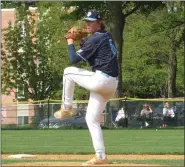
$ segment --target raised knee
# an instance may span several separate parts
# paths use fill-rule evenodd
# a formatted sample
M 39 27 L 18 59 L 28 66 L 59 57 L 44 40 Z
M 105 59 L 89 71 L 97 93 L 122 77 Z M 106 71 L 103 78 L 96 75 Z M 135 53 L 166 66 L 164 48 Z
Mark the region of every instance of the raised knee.
M 64 69 L 64 75 L 68 74 L 69 72 L 70 74 L 71 68 L 72 67 L 68 67 Z
M 79 68 L 73 67 L 66 67 L 64 70 L 64 75 L 68 74 L 72 74 L 76 72 L 78 69 Z

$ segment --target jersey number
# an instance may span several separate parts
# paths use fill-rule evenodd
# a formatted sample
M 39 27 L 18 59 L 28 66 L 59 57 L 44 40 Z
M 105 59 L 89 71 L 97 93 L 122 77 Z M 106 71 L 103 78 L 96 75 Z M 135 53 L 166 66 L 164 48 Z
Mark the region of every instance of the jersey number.
M 116 48 L 113 43 L 112 39 L 109 39 L 109 43 L 111 48 L 111 50 L 114 56 L 116 55 Z

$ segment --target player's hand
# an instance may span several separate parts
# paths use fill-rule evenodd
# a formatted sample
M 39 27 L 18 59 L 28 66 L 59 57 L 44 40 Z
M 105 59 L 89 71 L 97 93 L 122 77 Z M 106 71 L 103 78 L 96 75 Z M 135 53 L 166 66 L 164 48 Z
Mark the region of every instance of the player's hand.
M 68 46 L 69 45 L 74 43 L 74 40 L 72 39 L 67 39 Z

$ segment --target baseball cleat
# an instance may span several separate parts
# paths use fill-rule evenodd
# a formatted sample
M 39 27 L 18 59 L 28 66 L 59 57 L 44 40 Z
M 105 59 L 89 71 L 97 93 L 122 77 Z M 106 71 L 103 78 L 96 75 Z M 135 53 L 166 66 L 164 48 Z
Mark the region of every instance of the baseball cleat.
M 82 164 L 82 166 L 87 166 L 98 165 L 102 165 L 109 164 L 108 159 L 107 161 L 106 155 L 104 158 L 100 159 L 96 158 L 98 157 L 96 155 L 95 157 L 88 161 Z
M 72 107 L 68 110 L 63 110 L 62 108 L 56 112 L 54 113 L 54 117 L 57 119 L 62 119 L 71 117 L 76 115 L 76 112 L 73 112 Z

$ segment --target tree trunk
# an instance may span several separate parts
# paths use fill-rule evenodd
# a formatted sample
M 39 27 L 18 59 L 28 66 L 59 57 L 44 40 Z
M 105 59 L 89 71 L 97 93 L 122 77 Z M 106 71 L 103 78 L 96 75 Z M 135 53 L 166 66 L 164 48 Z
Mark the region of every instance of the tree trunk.
M 110 20 L 110 31 L 112 35 L 116 45 L 117 51 L 118 64 L 119 68 L 118 85 L 116 96 L 118 97 L 122 97 L 122 78 L 122 55 L 123 37 L 123 31 L 125 23 L 125 18 L 123 13 L 122 12 L 122 2 L 116 1 L 118 2 L 108 1 L 108 6 L 110 13 L 109 22 Z
M 176 46 L 175 33 L 173 30 L 172 35 L 172 50 L 170 54 L 169 53 L 168 69 L 168 98 L 171 98 L 176 96 L 176 80 L 177 64 L 176 50 Z

